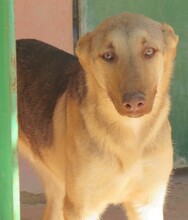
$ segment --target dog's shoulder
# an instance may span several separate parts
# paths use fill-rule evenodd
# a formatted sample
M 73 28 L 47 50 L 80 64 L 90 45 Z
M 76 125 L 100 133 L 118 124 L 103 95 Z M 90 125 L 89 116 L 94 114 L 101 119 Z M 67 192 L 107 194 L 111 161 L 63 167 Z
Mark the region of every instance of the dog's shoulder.
M 77 87 L 76 81 L 80 81 L 80 78 L 84 78 L 82 69 L 76 57 L 41 41 L 30 39 L 23 40 L 18 40 L 16 45 L 17 55 L 17 67 L 18 101 L 18 111 L 19 127 L 27 136 L 31 140 L 37 144 L 42 144 L 45 139 L 45 144 L 49 143 L 53 137 L 52 126 L 52 119 L 54 111 L 58 98 L 69 88 L 74 89 L 68 84 L 72 83 L 75 88 Z

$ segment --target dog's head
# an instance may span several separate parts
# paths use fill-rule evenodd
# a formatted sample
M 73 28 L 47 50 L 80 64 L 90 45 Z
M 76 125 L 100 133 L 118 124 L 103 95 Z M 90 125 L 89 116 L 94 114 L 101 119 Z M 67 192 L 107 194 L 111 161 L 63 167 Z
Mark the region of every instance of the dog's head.
M 122 115 L 126 115 L 129 117 L 139 117 L 152 111 L 152 109 L 156 94 L 164 94 L 168 92 L 168 90 L 173 63 L 176 53 L 176 46 L 178 42 L 178 38 L 171 27 L 166 24 L 162 24 L 155 21 L 142 15 L 134 14 L 125 13 L 109 18 L 100 25 L 92 32 L 88 33 L 79 40 L 76 50 L 80 62 L 87 74 L 91 74 L 92 77 L 101 88 L 105 90 L 112 101 L 117 111 Z

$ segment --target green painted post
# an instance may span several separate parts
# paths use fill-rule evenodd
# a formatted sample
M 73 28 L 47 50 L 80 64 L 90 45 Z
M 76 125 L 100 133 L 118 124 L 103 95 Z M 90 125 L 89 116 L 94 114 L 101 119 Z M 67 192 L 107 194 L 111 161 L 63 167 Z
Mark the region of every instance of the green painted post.
M 18 168 L 17 157 L 17 116 L 16 93 L 16 78 L 15 49 L 14 26 L 14 0 L 1 0 L 0 9 L 0 220 L 20 220 L 19 190 Z

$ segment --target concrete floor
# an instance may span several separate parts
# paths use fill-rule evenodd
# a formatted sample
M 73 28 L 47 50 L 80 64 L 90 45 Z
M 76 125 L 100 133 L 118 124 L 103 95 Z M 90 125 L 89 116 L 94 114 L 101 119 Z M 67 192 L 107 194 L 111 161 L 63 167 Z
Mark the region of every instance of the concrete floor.
M 188 220 L 188 169 L 182 169 L 175 172 L 173 177 L 169 186 L 169 192 L 165 208 L 165 220 Z M 43 195 L 33 195 L 26 193 L 22 193 L 21 196 L 21 220 L 40 220 L 45 204 L 43 203 L 45 203 Z M 110 206 L 104 214 L 102 218 L 104 220 L 126 220 L 125 214 L 124 213 L 121 208 L 122 207 L 118 207 Z

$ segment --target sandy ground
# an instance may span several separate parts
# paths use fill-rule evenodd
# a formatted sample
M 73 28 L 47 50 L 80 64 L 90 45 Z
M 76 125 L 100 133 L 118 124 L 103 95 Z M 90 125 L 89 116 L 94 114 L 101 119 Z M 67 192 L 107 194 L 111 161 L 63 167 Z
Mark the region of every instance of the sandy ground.
M 188 220 L 188 169 L 184 169 L 182 170 L 178 170 L 174 175 L 169 186 L 169 193 L 167 199 L 167 201 L 165 207 L 165 220 Z M 22 192 L 21 195 L 21 220 L 40 220 L 45 204 L 44 196 L 42 194 L 36 195 L 31 194 L 26 192 Z M 125 215 L 123 211 L 120 206 L 118 207 L 110 206 L 106 211 L 101 219 L 106 220 L 127 220 Z

